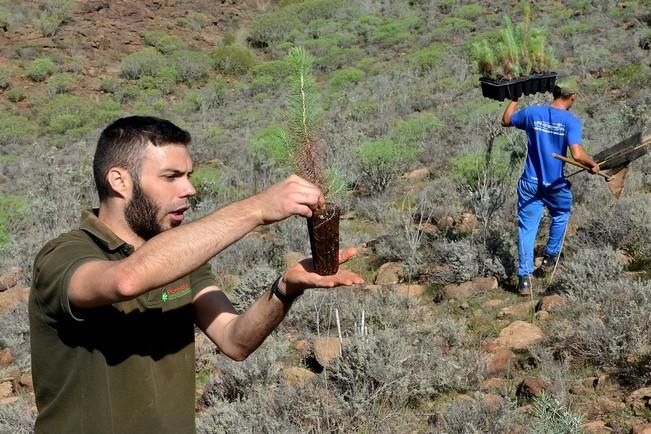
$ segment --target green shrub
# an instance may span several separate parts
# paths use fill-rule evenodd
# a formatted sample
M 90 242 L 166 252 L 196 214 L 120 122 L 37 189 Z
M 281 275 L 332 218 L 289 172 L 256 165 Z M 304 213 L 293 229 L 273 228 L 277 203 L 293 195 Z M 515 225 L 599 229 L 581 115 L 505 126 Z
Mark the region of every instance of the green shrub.
M 24 197 L 19 195 L 0 192 L 0 246 L 1 246 L 9 241 L 11 237 L 11 226 L 19 221 L 25 209 L 26 201 Z
M 172 56 L 178 76 L 178 80 L 189 83 L 206 78 L 211 70 L 211 61 L 208 55 L 200 51 L 190 50 L 180 50 L 173 53 Z
M 428 112 L 423 112 L 418 114 L 410 119 L 398 121 L 389 134 L 389 138 L 395 142 L 402 143 L 412 146 L 420 145 L 431 133 L 443 127 L 443 124 L 434 113 Z
M 370 41 L 383 47 L 389 47 L 400 44 L 410 39 L 423 25 L 423 21 L 419 16 L 412 15 L 398 18 L 386 17 L 381 24 L 373 29 L 370 36 Z
M 52 75 L 48 80 L 46 88 L 48 96 L 52 97 L 56 95 L 66 93 L 70 91 L 75 80 L 74 76 L 69 73 L 60 73 Z
M 185 114 L 194 112 L 198 112 L 201 108 L 202 100 L 200 94 L 193 90 L 189 90 L 184 96 L 182 100 L 178 102 L 175 106 L 175 111 L 178 113 Z
M 56 66 L 52 60 L 48 58 L 39 58 L 32 61 L 28 67 L 27 72 L 27 77 L 31 80 L 35 82 L 40 82 L 45 80 L 49 76 L 56 70 Z
M 195 31 L 199 31 L 201 30 L 210 24 L 210 18 L 204 14 L 199 12 L 194 11 L 190 11 L 185 17 L 178 17 L 175 22 L 180 26 Z
M 486 16 L 486 10 L 482 5 L 478 4 L 471 4 L 467 5 L 464 5 L 458 8 L 456 15 L 457 17 L 468 20 L 475 20 L 480 17 Z
M 120 75 L 125 78 L 135 80 L 145 75 L 156 76 L 159 70 L 165 66 L 166 66 L 166 59 L 158 52 L 152 48 L 147 48 L 143 50 L 129 54 L 121 61 L 120 70 Z
M 281 125 L 275 124 L 262 129 L 255 134 L 248 149 L 248 153 L 259 166 L 285 166 L 289 164 L 290 160 L 288 141 L 284 128 Z
M 155 87 L 160 90 L 164 94 L 171 94 L 175 89 L 180 77 L 178 71 L 173 67 L 167 66 L 160 69 L 157 77 L 155 77 Z
M 363 175 L 363 180 L 372 192 L 383 192 L 397 175 L 407 170 L 409 166 L 415 162 L 420 151 L 418 147 L 405 144 L 397 143 L 387 139 L 366 141 L 360 144 L 357 149 L 357 153 L 359 160 L 360 169 Z
M 406 64 L 422 73 L 426 73 L 437 68 L 441 68 L 449 47 L 447 44 L 435 43 L 428 47 L 415 51 L 406 57 Z
M 146 44 L 155 48 L 163 54 L 170 54 L 175 51 L 182 49 L 185 44 L 182 38 L 176 35 L 171 35 L 161 31 L 153 30 L 155 31 L 145 31 L 143 34 L 143 38 Z
M 38 22 L 38 26 L 40 31 L 42 35 L 47 37 L 54 36 L 60 27 L 63 23 L 63 19 L 60 17 L 55 15 L 51 15 L 46 13 L 42 13 L 39 18 Z
M 250 71 L 253 77 L 268 76 L 278 81 L 284 80 L 288 74 L 288 66 L 285 60 L 284 59 L 280 60 L 275 60 L 269 61 L 252 66 Z
M 347 3 L 342 0 L 307 0 L 302 2 L 293 3 L 274 11 L 256 16 L 251 24 L 249 40 L 250 44 L 255 47 L 264 47 L 280 42 L 290 41 L 292 32 L 299 32 L 303 29 L 311 22 L 318 19 L 332 19 L 336 14 L 341 13 L 341 8 L 347 7 Z
M 106 100 L 102 102 L 97 102 L 76 96 L 63 94 L 65 95 L 57 95 L 41 108 L 38 114 L 40 122 L 46 127 L 48 132 L 57 135 L 63 135 L 75 137 L 82 136 L 94 128 L 101 126 L 118 117 L 121 112 L 121 107 L 119 103 L 111 100 Z
M 582 428 L 583 418 L 581 415 L 572 413 L 566 406 L 553 396 L 548 394 L 543 390 L 541 394 L 534 399 L 534 420 L 531 429 L 531 434 L 566 433 L 580 433 Z
M 46 0 L 40 2 L 40 6 L 41 12 L 39 16 L 38 26 L 43 36 L 51 36 L 55 35 L 59 28 L 66 20 L 70 18 L 76 7 L 76 2 L 69 0 Z
M 105 92 L 113 94 L 117 92 L 119 84 L 117 80 L 113 78 L 106 78 L 101 81 L 100 85 L 100 89 Z
M 229 45 L 231 46 L 220 47 L 211 51 L 210 56 L 214 69 L 221 73 L 229 75 L 242 75 L 247 73 L 252 68 L 256 61 L 255 54 L 250 50 L 245 47 L 234 45 Z
M 339 89 L 348 85 L 357 83 L 365 78 L 366 74 L 361 70 L 353 67 L 337 70 L 330 81 L 330 85 L 335 89 Z
M 23 116 L 8 114 L 0 111 L 0 145 L 5 145 L 24 142 L 26 138 L 36 134 L 37 130 L 33 122 Z
M 16 103 L 21 101 L 25 99 L 26 97 L 26 93 L 24 89 L 16 87 L 14 87 L 7 91 L 7 97 L 9 101 Z
M 9 71 L 3 68 L 0 68 L 0 91 L 9 88 L 11 83 L 10 80 L 10 76 Z

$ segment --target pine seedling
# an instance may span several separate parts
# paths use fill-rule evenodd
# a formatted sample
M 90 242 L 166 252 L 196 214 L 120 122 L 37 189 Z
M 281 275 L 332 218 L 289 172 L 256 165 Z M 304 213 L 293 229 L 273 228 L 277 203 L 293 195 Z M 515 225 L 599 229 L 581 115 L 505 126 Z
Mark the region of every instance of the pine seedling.
M 313 58 L 300 47 L 291 48 L 286 60 L 290 68 L 289 89 L 287 100 L 287 141 L 290 157 L 299 175 L 324 189 L 322 153 L 317 138 L 318 123 L 321 110 L 315 82 L 312 72 Z

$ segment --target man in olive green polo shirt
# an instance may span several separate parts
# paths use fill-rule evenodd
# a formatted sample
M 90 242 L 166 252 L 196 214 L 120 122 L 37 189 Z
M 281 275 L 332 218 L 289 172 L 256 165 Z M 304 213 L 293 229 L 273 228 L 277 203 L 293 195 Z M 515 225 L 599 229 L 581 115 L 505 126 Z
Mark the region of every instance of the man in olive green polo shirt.
M 239 315 L 216 284 L 207 261 L 259 225 L 274 223 L 292 215 L 309 216 L 324 200 L 319 188 L 295 175 L 256 195 L 231 204 L 191 223 L 181 224 L 195 190 L 189 180 L 193 165 L 187 148 L 191 136 L 167 120 L 134 116 L 116 120 L 101 133 L 92 167 L 100 200 L 100 209 L 84 212 L 80 227 L 47 243 L 36 257 L 29 306 L 34 386 L 38 411 L 35 433 L 104 433 L 123 434 L 134 433 L 181 434 L 194 432 L 195 369 L 194 323 L 228 356 L 242 361 L 256 349 L 283 319 L 293 300 L 307 288 L 362 284 L 361 277 L 342 268 L 334 277 L 315 274 L 309 259 L 286 271 L 253 305 Z M 342 263 L 356 253 L 353 248 L 340 253 Z

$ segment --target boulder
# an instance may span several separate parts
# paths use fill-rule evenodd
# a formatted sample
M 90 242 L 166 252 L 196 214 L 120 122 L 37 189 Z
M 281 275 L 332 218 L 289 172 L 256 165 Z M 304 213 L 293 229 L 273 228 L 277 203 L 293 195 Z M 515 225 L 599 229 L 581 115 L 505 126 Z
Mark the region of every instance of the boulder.
M 27 302 L 29 295 L 29 288 L 17 286 L 15 286 L 7 290 L 0 293 L 0 316 L 7 312 L 9 312 L 19 305 Z
M 422 285 L 410 284 L 399 284 L 394 287 L 397 294 L 408 297 L 420 297 L 424 295 L 427 289 Z
M 526 349 L 540 342 L 545 337 L 542 331 L 538 326 L 522 321 L 514 321 L 501 331 L 498 338 L 494 342 L 507 348 L 519 350 L 522 349 Z
M 635 414 L 639 415 L 651 409 L 651 387 L 646 387 L 635 390 L 629 396 L 627 400 L 628 404 L 634 409 Z
M 341 345 L 338 337 L 315 337 L 312 344 L 315 358 L 320 365 L 325 368 L 329 367 L 334 359 L 340 356 L 341 352 Z M 346 345 L 349 341 L 348 339 L 344 339 L 342 344 Z
M 281 374 L 282 377 L 288 385 L 292 386 L 304 384 L 313 381 L 317 378 L 317 375 L 313 372 L 307 369 L 299 367 L 291 367 L 282 369 Z
M 495 289 L 499 286 L 496 277 L 481 277 L 470 281 L 459 283 L 446 285 L 443 289 L 446 299 L 464 300 L 478 295 L 483 292 Z
M 588 422 L 582 425 L 583 432 L 586 434 L 606 434 L 611 433 L 614 431 L 609 427 L 604 422 L 600 420 Z
M 389 262 L 382 265 L 378 270 L 374 283 L 380 285 L 394 285 L 400 282 L 401 278 L 403 274 L 403 264 L 396 262 Z
M 7 348 L 1 351 L 0 352 L 0 368 L 5 368 L 9 366 L 13 362 L 13 358 L 11 353 L 9 349 Z
M 529 400 L 540 395 L 546 388 L 543 380 L 537 377 L 525 377 L 522 381 L 517 387 L 516 396 L 525 400 Z
M 10 288 L 12 288 L 17 285 L 20 280 L 22 276 L 22 272 L 20 268 L 14 267 L 8 270 L 0 275 L 0 292 L 6 291 Z
M 11 382 L 7 381 L 0 383 L 0 399 L 8 398 L 13 396 L 13 387 Z
M 646 423 L 644 424 L 640 424 L 633 426 L 631 433 L 634 434 L 651 434 L 651 423 Z
M 487 370 L 490 375 L 501 375 L 510 372 L 516 360 L 515 354 L 510 350 L 506 348 L 500 348 L 493 352 L 489 360 Z
M 543 311 L 552 312 L 556 311 L 565 304 L 566 300 L 565 298 L 558 294 L 553 294 L 546 296 L 542 297 L 536 306 L 536 311 Z
M 430 175 L 430 170 L 427 168 L 420 168 L 412 171 L 402 176 L 406 179 L 410 181 L 420 181 L 426 178 Z

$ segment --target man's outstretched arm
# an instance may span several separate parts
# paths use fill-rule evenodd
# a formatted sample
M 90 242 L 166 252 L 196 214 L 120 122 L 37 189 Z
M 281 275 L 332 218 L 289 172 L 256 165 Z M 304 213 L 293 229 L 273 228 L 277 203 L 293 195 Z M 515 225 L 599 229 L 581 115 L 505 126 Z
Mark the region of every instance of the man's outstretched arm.
M 68 283 L 68 296 L 71 303 L 78 308 L 88 308 L 134 298 L 150 290 L 175 280 L 191 272 L 259 225 L 271 223 L 284 219 L 292 215 L 310 216 L 314 208 L 323 201 L 323 196 L 316 186 L 297 176 L 293 176 L 256 195 L 229 205 L 193 222 L 162 232 L 146 242 L 130 256 L 120 261 L 92 260 L 84 263 L 75 270 Z
M 281 322 L 290 308 L 290 304 L 285 303 L 268 290 L 251 306 L 239 316 L 230 302 L 221 290 L 213 286 L 200 291 L 194 298 L 196 323 L 213 342 L 219 347 L 221 351 L 232 359 L 240 361 L 245 359 L 263 343 L 266 338 Z M 337 274 L 330 276 L 321 276 L 315 273 L 311 259 L 306 259 L 287 271 L 278 282 L 278 290 L 282 294 L 292 297 L 301 295 L 307 288 L 331 288 L 344 285 L 351 285 L 363 283 L 363 278 L 350 271 L 340 268 Z M 357 253 L 356 249 L 350 248 L 340 252 L 340 263 L 344 263 Z
M 573 159 L 578 162 L 586 166 L 591 168 L 592 173 L 596 173 L 599 172 L 600 168 L 597 162 L 595 162 L 580 144 L 573 144 L 569 146 Z

